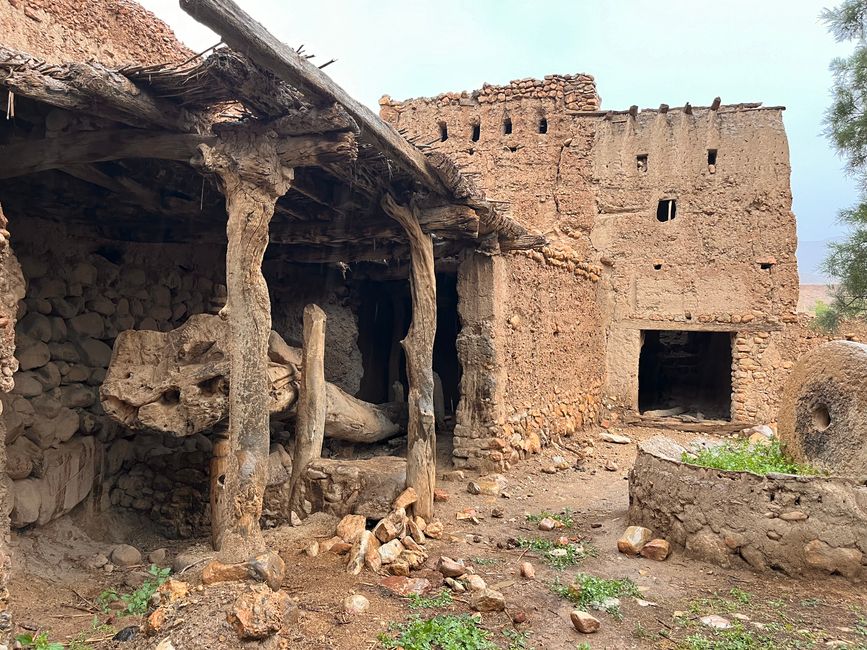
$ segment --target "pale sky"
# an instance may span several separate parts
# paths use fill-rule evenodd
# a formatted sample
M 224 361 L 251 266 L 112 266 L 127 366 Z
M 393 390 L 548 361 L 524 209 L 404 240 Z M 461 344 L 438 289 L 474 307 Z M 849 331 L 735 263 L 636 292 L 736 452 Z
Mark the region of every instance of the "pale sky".
M 378 98 L 385 93 L 397 99 L 479 88 L 484 82 L 503 83 L 513 79 L 556 73 L 588 72 L 595 75 L 604 108 L 657 107 L 660 103 L 706 105 L 717 95 L 726 103 L 758 101 L 787 107 L 784 116 L 791 152 L 794 205 L 802 248 L 798 251 L 803 281 L 809 282 L 820 253 L 817 243 L 844 234 L 836 216 L 839 210 L 856 202 L 855 183 L 823 135 L 822 117 L 830 96 L 829 60 L 847 53 L 851 46 L 835 44 L 818 17 L 827 0 L 719 0 L 710 3 L 693 0 L 551 0 L 534 2 L 513 0 L 322 0 L 311 2 L 276 0 L 237 0 L 242 7 L 283 41 L 317 55 L 315 63 L 338 59 L 326 71 L 350 93 L 378 112 Z M 201 51 L 220 40 L 180 10 L 176 0 L 138 0 L 173 28 L 180 39 L 194 50 Z

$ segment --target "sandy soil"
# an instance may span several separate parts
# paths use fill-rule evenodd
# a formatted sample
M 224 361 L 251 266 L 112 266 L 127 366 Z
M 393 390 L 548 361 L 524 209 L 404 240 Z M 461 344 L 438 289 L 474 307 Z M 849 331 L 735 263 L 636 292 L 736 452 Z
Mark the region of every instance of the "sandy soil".
M 433 565 L 440 555 L 466 559 L 490 586 L 506 594 L 507 612 L 483 615 L 481 623 L 500 647 L 511 650 L 523 648 L 567 649 L 593 648 L 757 648 L 867 647 L 867 595 L 843 580 L 799 581 L 781 575 L 722 568 L 688 559 L 677 549 L 666 562 L 628 558 L 616 552 L 616 540 L 624 529 L 628 498 L 626 474 L 635 456 L 635 441 L 660 432 L 648 429 L 628 428 L 617 431 L 631 437 L 634 444 L 618 445 L 596 442 L 596 455 L 552 476 L 541 471 L 555 453 L 576 462 L 574 442 L 523 462 L 507 474 L 509 499 L 469 495 L 463 482 L 440 482 L 450 496 L 447 502 L 437 504 L 437 514 L 447 527 L 443 540 L 428 542 L 429 569 L 421 574 L 434 579 Z M 436 610 L 410 610 L 408 602 L 379 586 L 380 577 L 366 571 L 356 578 L 344 573 L 345 559 L 328 553 L 312 559 L 300 552 L 313 538 L 331 536 L 327 523 L 271 532 L 271 543 L 288 563 L 284 590 L 299 601 L 299 620 L 265 644 L 241 644 L 226 622 L 226 612 L 242 585 L 219 585 L 198 589 L 201 564 L 179 576 L 193 587 L 191 595 L 159 635 L 148 638 L 140 634 L 128 642 L 107 641 L 112 630 L 94 630 L 94 624 L 109 624 L 114 631 L 139 622 L 138 618 L 116 619 L 91 606 L 107 587 L 128 593 L 146 578 L 144 567 L 106 572 L 85 569 L 82 562 L 107 546 L 90 540 L 70 521 L 59 522 L 36 534 L 17 535 L 18 564 L 11 585 L 15 620 L 19 626 L 49 631 L 51 639 L 67 642 L 77 635 L 88 642 L 74 648 L 152 648 L 168 637 L 176 649 L 261 647 L 347 650 L 378 647 L 377 635 L 414 615 L 469 612 L 465 598 L 457 594 L 453 604 Z M 579 635 L 569 621 L 570 604 L 550 591 L 551 582 L 569 583 L 579 571 L 607 578 L 629 578 L 638 585 L 647 606 L 630 597 L 622 599 L 622 620 L 598 612 L 603 628 L 594 635 Z M 564 533 L 598 548 L 598 556 L 585 559 L 580 565 L 557 571 L 530 552 L 508 548 L 509 538 L 555 538 Z M 698 637 L 716 638 L 697 619 L 715 613 L 740 624 L 751 636 L 737 645 L 701 645 Z M 565 531 L 542 533 L 526 516 L 568 509 L 575 524 Z M 341 601 L 351 593 L 361 593 L 372 602 L 369 612 L 351 619 L 342 614 Z M 170 556 L 188 546 L 139 535 L 134 542 L 145 551 L 168 546 Z M 455 520 L 455 513 L 472 506 L 485 516 L 478 525 Z M 536 568 L 536 580 L 528 581 L 518 575 L 519 563 L 530 559 Z M 684 442 L 692 434 L 665 432 Z M 494 506 L 503 510 L 502 519 L 489 516 Z M 523 614 L 528 620 L 521 625 L 512 621 Z M 605 470 L 613 460 L 618 470 Z

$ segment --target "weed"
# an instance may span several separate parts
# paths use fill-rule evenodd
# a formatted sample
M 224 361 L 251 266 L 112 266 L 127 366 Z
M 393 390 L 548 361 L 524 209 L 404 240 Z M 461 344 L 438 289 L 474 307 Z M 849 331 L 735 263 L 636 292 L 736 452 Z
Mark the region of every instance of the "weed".
M 478 626 L 478 620 L 473 616 L 465 615 L 439 615 L 429 619 L 414 617 L 405 623 L 394 625 L 392 634 L 381 633 L 378 638 L 381 647 L 390 650 L 401 648 L 405 650 L 483 650 L 498 650 L 496 645 L 490 640 L 490 634 Z
M 168 578 L 171 572 L 170 568 L 162 569 L 152 564 L 149 568 L 148 572 L 154 579 L 145 580 L 141 587 L 130 593 L 121 595 L 114 589 L 106 590 L 99 594 L 97 601 L 103 611 L 108 611 L 110 603 L 119 600 L 127 606 L 121 611 L 122 616 L 146 614 L 150 599 L 157 590 Z
M 640 592 L 634 582 L 627 578 L 621 579 L 606 579 L 586 574 L 577 574 L 573 585 L 564 585 L 557 580 L 549 585 L 551 591 L 581 607 L 590 607 L 601 611 L 605 611 L 619 620 L 623 619 L 618 605 L 605 604 L 607 600 L 626 596 L 639 596 Z
M 867 617 L 859 616 L 859 617 L 854 626 L 857 634 L 860 636 L 867 637 Z
M 684 452 L 682 456 L 682 461 L 692 464 L 715 469 L 750 472 L 759 475 L 765 475 L 769 473 L 800 474 L 804 475 L 817 474 L 817 470 L 807 465 L 797 464 L 786 457 L 779 440 L 773 440 L 767 444 L 751 445 L 748 441 L 728 442 L 702 450 L 696 454 Z
M 730 590 L 729 595 L 733 598 L 740 603 L 744 605 L 749 605 L 752 600 L 751 594 L 736 587 Z
M 741 624 L 737 624 L 728 629 L 713 631 L 708 637 L 698 633 L 689 636 L 678 646 L 683 650 L 774 650 L 778 647 L 773 640 L 763 636 L 758 636 L 746 629 Z
M 526 519 L 528 522 L 537 523 L 545 518 L 549 518 L 562 524 L 564 528 L 572 528 L 574 524 L 573 511 L 569 508 L 565 508 L 559 513 L 550 513 L 546 511 L 543 511 L 537 514 L 530 514 L 526 515 Z
M 447 607 L 453 603 L 452 592 L 444 588 L 437 596 L 431 597 L 424 597 L 418 594 L 411 594 L 408 596 L 410 609 L 420 609 L 425 608 L 429 609 Z
M 549 540 L 540 538 L 528 539 L 519 538 L 517 541 L 520 548 L 527 549 L 535 552 L 553 568 L 561 570 L 568 566 L 576 565 L 588 557 L 597 557 L 598 549 L 590 543 L 576 544 L 570 543 L 562 544 Z
M 498 564 L 500 560 L 496 558 L 486 558 L 477 556 L 472 558 L 471 559 L 472 563 L 476 565 L 484 566 L 489 565 L 493 565 Z
M 29 633 L 17 635 L 15 638 L 22 648 L 30 650 L 64 650 L 63 644 L 56 642 L 50 642 L 47 632 L 42 632 L 35 635 Z
M 512 628 L 505 628 L 501 631 L 503 635 L 509 642 L 507 650 L 526 650 L 529 632 L 519 631 Z
M 88 644 L 88 639 L 95 635 L 100 636 L 113 635 L 116 631 L 111 625 L 105 624 L 100 624 L 98 617 L 94 616 L 92 620 L 90 629 L 78 633 L 69 640 L 67 646 L 67 650 L 93 650 L 92 646 Z
M 642 626 L 642 625 L 639 621 L 633 629 L 633 636 L 638 639 L 647 639 L 653 637 L 652 633 Z
M 800 604 L 803 607 L 807 608 L 807 607 L 811 608 L 820 606 L 824 604 L 824 601 L 820 598 L 815 597 L 811 598 L 808 598 L 801 601 Z
M 582 642 L 577 645 L 576 646 L 576 650 L 592 650 L 590 645 L 589 642 Z

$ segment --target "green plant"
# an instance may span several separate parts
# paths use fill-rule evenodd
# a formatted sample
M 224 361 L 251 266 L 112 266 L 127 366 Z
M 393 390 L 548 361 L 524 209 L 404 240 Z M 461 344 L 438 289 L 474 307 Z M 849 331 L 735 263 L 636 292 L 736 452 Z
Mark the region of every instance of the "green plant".
M 587 642 L 582 642 L 577 645 L 576 646 L 576 650 L 591 650 L 591 645 Z
M 22 648 L 36 650 L 63 650 L 64 646 L 60 643 L 50 641 L 47 632 L 41 632 L 35 635 L 28 633 L 17 635 L 15 638 Z
M 431 597 L 424 597 L 418 594 L 411 594 L 408 596 L 410 609 L 433 608 L 437 608 L 446 607 L 452 604 L 453 600 L 451 592 L 447 589 L 443 589 L 437 596 Z
M 815 597 L 811 598 L 808 598 L 801 601 L 800 605 L 803 607 L 817 607 L 822 605 L 825 603 L 821 598 Z
M 391 634 L 381 633 L 378 638 L 381 647 L 390 650 L 401 648 L 405 650 L 498 650 L 496 645 L 490 640 L 490 633 L 479 627 L 477 618 L 465 614 L 463 615 L 439 615 L 429 619 L 414 617 L 405 623 L 393 625 Z
M 505 628 L 501 631 L 503 635 L 509 642 L 507 650 L 525 650 L 527 647 L 526 643 L 529 636 L 529 632 L 520 631 L 510 628 Z
M 537 514 L 530 514 L 526 515 L 526 519 L 528 522 L 537 523 L 545 518 L 549 518 L 562 524 L 564 528 L 572 528 L 574 524 L 573 511 L 569 508 L 565 508 L 559 513 L 551 513 L 544 510 Z
M 152 564 L 147 571 L 153 579 L 145 580 L 139 588 L 128 594 L 121 595 L 114 589 L 104 590 L 98 597 L 97 602 L 104 611 L 108 611 L 110 603 L 119 600 L 127 606 L 122 610 L 121 615 L 141 615 L 147 612 L 149 602 L 152 596 L 167 579 L 171 573 L 171 568 L 161 568 Z
M 473 564 L 483 566 L 490 565 L 494 565 L 500 562 L 500 560 L 496 558 L 486 558 L 478 556 L 474 556 L 471 560 Z
M 756 635 L 739 624 L 735 624 L 731 628 L 724 630 L 715 630 L 709 633 L 709 637 L 699 633 L 692 634 L 677 646 L 683 650 L 774 650 L 780 647 L 777 643 L 768 637 Z
M 89 630 L 81 631 L 69 640 L 67 646 L 67 650 L 94 650 L 90 643 L 95 640 L 90 638 L 95 635 L 106 637 L 113 636 L 116 632 L 115 628 L 107 624 L 101 624 L 97 616 L 94 616 L 91 622 L 91 626 Z
M 748 605 L 752 602 L 752 598 L 751 594 L 736 587 L 735 587 L 730 590 L 729 595 L 741 604 Z
M 549 540 L 540 538 L 526 539 L 520 537 L 517 541 L 520 548 L 532 551 L 536 553 L 553 568 L 561 570 L 568 566 L 576 565 L 588 557 L 597 557 L 598 549 L 590 543 L 576 544 L 572 543 L 562 544 Z
M 750 472 L 759 475 L 765 475 L 769 473 L 800 474 L 804 475 L 817 474 L 817 470 L 807 465 L 797 464 L 786 457 L 779 440 L 773 440 L 766 444 L 752 445 L 748 441 L 728 442 L 704 449 L 694 454 L 685 451 L 682 456 L 683 462 L 715 469 Z
M 639 596 L 640 592 L 634 582 L 627 578 L 621 579 L 609 579 L 601 578 L 587 574 L 577 574 L 573 585 L 563 585 L 558 579 L 549 585 L 552 592 L 572 602 L 579 607 L 591 608 L 606 612 L 618 619 L 622 619 L 622 615 L 618 606 L 606 603 L 606 601 L 623 596 Z

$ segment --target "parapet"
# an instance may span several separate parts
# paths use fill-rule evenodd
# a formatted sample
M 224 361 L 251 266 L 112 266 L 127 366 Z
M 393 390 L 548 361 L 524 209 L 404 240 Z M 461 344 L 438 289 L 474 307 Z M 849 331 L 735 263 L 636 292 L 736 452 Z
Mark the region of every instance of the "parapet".
M 524 99 L 552 100 L 569 110 L 580 111 L 597 111 L 601 104 L 601 99 L 597 93 L 594 76 L 587 74 L 580 73 L 565 75 L 548 75 L 542 80 L 529 78 L 512 81 L 505 85 L 483 84 L 482 88 L 474 91 L 448 92 L 429 98 L 420 98 L 396 101 L 386 94 L 380 100 L 380 106 L 399 109 L 405 105 L 414 104 L 435 105 L 439 107 L 453 105 L 472 105 L 502 103 Z

